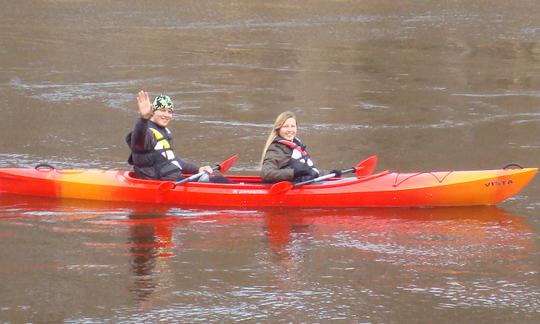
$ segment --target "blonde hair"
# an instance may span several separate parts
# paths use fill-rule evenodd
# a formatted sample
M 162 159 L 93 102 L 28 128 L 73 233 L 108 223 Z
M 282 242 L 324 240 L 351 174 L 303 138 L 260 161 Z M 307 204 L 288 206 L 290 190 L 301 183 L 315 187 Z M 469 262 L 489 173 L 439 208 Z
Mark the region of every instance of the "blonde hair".
M 275 121 L 272 129 L 268 137 L 263 150 L 260 163 L 260 167 L 262 167 L 266 153 L 268 149 L 268 148 L 278 135 L 280 129 L 283 125 L 289 118 L 293 118 L 296 122 L 296 118 L 295 114 L 290 111 L 285 111 L 278 115 Z

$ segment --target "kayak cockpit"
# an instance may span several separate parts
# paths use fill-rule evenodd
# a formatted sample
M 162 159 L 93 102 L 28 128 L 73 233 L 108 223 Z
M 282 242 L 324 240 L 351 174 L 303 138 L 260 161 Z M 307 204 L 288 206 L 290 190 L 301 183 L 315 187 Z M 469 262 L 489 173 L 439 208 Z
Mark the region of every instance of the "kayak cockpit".
M 368 181 L 388 174 L 388 170 L 359 178 L 355 177 L 335 178 L 328 179 L 303 186 L 301 187 L 318 188 L 326 188 L 350 185 L 352 183 Z M 240 175 L 228 175 L 226 176 L 232 183 L 221 183 L 199 182 L 190 182 L 190 185 L 196 184 L 199 185 L 224 186 L 244 186 L 253 185 L 267 187 L 271 187 L 274 183 L 267 183 L 263 182 L 260 176 Z M 165 182 L 174 183 L 171 181 L 156 180 L 146 179 L 141 179 L 136 177 L 135 172 L 131 171 L 125 171 L 122 175 L 126 182 L 136 184 L 154 185 L 157 186 Z M 185 176 L 190 176 L 189 174 Z

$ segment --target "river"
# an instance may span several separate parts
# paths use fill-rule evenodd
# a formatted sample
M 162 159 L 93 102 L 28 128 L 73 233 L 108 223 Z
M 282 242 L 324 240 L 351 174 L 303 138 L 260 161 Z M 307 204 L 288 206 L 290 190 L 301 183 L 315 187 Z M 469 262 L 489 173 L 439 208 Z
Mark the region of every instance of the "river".
M 229 172 L 236 174 L 256 174 L 261 151 L 276 115 L 290 109 L 298 115 L 299 135 L 318 164 L 325 169 L 347 168 L 376 153 L 379 170 L 420 171 L 492 169 L 511 164 L 540 166 L 540 8 L 536 1 L 392 1 L 388 0 L 284 1 L 136 1 L 2 0 L 0 16 L 0 167 L 31 167 L 44 162 L 59 168 L 126 169 L 129 151 L 123 139 L 137 120 L 136 93 L 142 88 L 154 96 L 164 92 L 175 100 L 175 119 L 170 123 L 180 155 L 199 164 L 214 164 L 235 153 L 241 157 Z M 537 176 L 521 193 L 495 207 L 412 209 L 225 210 L 35 198 L 0 194 L 0 323 L 259 322 L 326 323 L 537 323 L 540 319 L 540 181 Z

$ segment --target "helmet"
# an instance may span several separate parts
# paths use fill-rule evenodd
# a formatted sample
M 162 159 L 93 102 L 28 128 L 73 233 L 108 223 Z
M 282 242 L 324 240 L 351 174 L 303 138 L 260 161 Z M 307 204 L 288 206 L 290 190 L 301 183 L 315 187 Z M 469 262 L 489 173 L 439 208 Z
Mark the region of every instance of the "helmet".
M 154 98 L 152 105 L 154 109 L 154 110 L 165 109 L 169 109 L 174 110 L 174 106 L 172 101 L 170 97 L 166 95 L 160 94 L 160 95 Z

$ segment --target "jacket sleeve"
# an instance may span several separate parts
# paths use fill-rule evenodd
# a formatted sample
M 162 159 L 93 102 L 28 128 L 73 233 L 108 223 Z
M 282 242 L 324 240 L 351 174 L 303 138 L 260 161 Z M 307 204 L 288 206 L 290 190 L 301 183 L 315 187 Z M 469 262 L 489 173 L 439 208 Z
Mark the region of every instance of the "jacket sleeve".
M 199 166 L 191 162 L 178 158 L 178 160 L 182 168 L 182 173 L 193 174 L 199 173 L 198 172 L 199 170 Z
M 279 148 L 277 145 L 272 144 L 268 148 L 264 158 L 261 170 L 261 177 L 264 182 L 274 183 L 280 181 L 292 181 L 294 177 L 294 171 L 290 165 L 290 152 L 288 153 Z
M 149 133 L 148 128 L 148 120 L 139 117 L 136 124 L 134 129 L 131 134 L 130 148 L 135 152 L 146 152 L 152 150 L 155 145 L 155 138 Z

